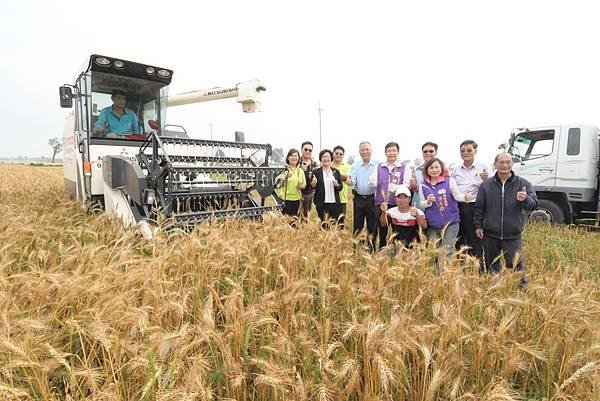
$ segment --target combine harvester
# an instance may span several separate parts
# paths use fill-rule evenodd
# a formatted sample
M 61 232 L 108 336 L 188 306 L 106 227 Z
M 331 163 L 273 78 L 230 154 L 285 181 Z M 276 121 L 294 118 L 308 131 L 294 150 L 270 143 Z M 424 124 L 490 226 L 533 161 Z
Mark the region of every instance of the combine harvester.
M 173 226 L 190 226 L 213 218 L 242 217 L 259 218 L 262 214 L 280 209 L 283 203 L 274 191 L 275 178 L 286 169 L 267 165 L 273 150 L 269 144 L 245 143 L 240 136 L 233 142 L 190 138 L 183 127 L 165 124 L 167 107 L 234 97 L 241 103 L 244 112 L 260 112 L 260 94 L 266 89 L 256 80 L 241 83 L 231 88 L 218 88 L 168 97 L 168 88 L 173 74 L 173 70 L 97 55 L 92 55 L 73 85 L 64 85 L 59 88 L 61 108 L 75 108 L 67 118 L 64 130 L 64 173 L 65 185 L 71 197 L 86 206 L 95 205 L 102 207 L 108 214 L 121 219 L 126 226 L 137 226 L 145 237 L 152 236 L 148 224 L 157 220 L 159 213 L 167 217 Z M 112 105 L 111 94 L 116 90 L 124 91 L 128 107 L 137 114 L 137 133 L 118 135 L 96 125 L 101 109 Z

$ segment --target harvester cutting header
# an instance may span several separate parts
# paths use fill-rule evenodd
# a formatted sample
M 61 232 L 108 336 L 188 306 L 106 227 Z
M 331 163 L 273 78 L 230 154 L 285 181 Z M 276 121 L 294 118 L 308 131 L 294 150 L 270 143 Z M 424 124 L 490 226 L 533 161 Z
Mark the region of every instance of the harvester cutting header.
M 64 130 L 64 175 L 66 187 L 72 198 L 81 201 L 84 205 L 95 204 L 104 208 L 106 212 L 123 220 L 125 225 L 142 225 L 155 220 L 160 211 L 177 225 L 192 224 L 209 219 L 233 216 L 240 217 L 260 217 L 263 213 L 281 208 L 281 201 L 274 192 L 275 177 L 285 169 L 268 165 L 272 150 L 269 144 L 244 143 L 243 135 L 230 142 L 190 138 L 183 126 L 165 124 L 167 107 L 235 97 L 245 113 L 260 111 L 260 96 L 265 89 L 258 80 L 247 81 L 230 88 L 216 88 L 186 93 L 169 97 L 167 91 L 173 75 L 173 70 L 93 54 L 74 84 L 60 87 L 60 107 L 75 109 L 67 118 Z

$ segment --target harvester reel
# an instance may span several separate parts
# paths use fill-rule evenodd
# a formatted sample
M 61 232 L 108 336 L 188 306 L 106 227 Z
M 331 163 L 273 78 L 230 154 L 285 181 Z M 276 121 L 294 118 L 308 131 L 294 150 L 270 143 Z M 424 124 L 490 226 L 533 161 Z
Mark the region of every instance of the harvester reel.
M 140 149 L 139 161 L 149 173 L 149 186 L 156 190 L 157 200 L 169 218 L 173 218 L 175 225 L 194 224 L 205 220 L 232 217 L 258 218 L 265 213 L 282 208 L 282 202 L 274 193 L 275 178 L 286 170 L 282 167 L 269 167 L 267 159 L 260 165 L 250 158 L 242 155 L 242 151 L 253 154 L 259 151 L 268 151 L 271 147 L 267 144 L 238 143 L 187 138 L 169 137 L 158 137 L 154 133 Z M 158 158 L 168 162 L 158 169 Z M 274 202 L 267 202 L 267 198 L 273 196 Z

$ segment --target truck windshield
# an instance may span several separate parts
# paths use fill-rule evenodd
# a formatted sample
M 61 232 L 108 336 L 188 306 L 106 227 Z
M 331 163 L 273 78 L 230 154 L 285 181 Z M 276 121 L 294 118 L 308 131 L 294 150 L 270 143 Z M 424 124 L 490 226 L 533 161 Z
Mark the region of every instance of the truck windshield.
M 99 72 L 93 72 L 92 76 L 91 107 L 91 127 L 92 137 L 97 138 L 122 139 L 143 139 L 150 130 L 148 120 L 164 121 L 167 96 L 167 88 L 159 83 Z
M 509 152 L 512 154 L 514 161 L 518 161 L 529 160 L 547 156 L 553 153 L 554 138 L 555 134 L 554 130 L 545 130 L 532 132 L 528 131 L 517 134 L 511 144 Z

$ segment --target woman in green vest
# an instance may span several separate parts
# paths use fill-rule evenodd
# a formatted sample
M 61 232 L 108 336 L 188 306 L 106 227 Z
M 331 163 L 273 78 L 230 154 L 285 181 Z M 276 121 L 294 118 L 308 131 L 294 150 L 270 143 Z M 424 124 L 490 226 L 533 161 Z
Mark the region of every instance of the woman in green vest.
M 284 202 L 284 206 L 282 211 L 284 215 L 293 216 L 297 216 L 302 196 L 301 192 L 306 186 L 306 181 L 304 172 L 299 165 L 300 155 L 297 149 L 292 148 L 288 152 L 286 157 L 287 171 L 277 177 L 277 181 L 281 182 L 281 186 L 277 191 L 277 193 Z
M 333 148 L 333 159 L 332 166 L 336 168 L 340 173 L 342 180 L 342 188 L 339 194 L 341 204 L 342 208 L 341 213 L 342 213 L 339 219 L 339 224 L 342 229 L 344 225 L 344 221 L 346 213 L 346 208 L 348 200 L 349 185 L 346 182 L 350 176 L 351 166 L 347 164 L 343 163 L 343 158 L 345 153 L 345 149 L 342 146 L 338 145 Z

